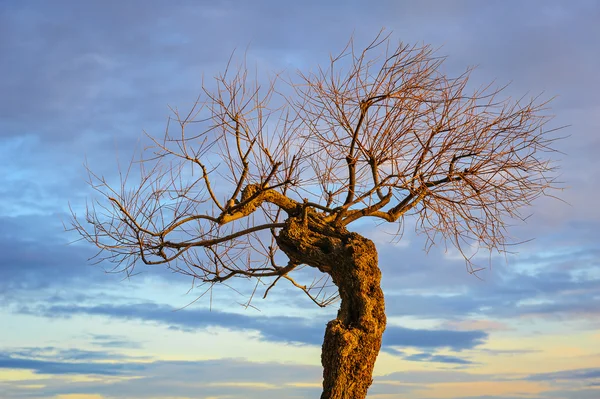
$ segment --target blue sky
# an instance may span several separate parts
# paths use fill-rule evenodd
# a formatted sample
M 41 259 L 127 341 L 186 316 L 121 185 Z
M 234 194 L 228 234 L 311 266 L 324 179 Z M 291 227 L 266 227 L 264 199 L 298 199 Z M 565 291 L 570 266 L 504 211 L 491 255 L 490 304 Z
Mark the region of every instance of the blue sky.
M 105 272 L 111 265 L 89 263 L 96 250 L 82 243 L 66 245 L 77 237 L 62 230 L 69 217 L 69 204 L 80 213 L 93 192 L 86 184 L 84 162 L 111 180 L 117 178 L 117 158 L 127 161 L 136 148 L 145 144 L 142 131 L 161 136 L 172 105 L 184 109 L 192 105 L 205 82 L 223 69 L 234 49 L 246 51 L 248 63 L 262 72 L 312 70 L 342 49 L 352 34 L 359 44 L 368 42 L 384 27 L 396 41 L 431 44 L 448 57 L 444 71 L 455 76 L 474 64 L 473 87 L 495 80 L 500 86 L 510 82 L 506 95 L 539 94 L 552 98 L 553 127 L 570 125 L 560 132 L 568 137 L 557 144 L 565 190 L 558 194 L 565 202 L 542 197 L 528 212 L 533 216 L 510 230 L 516 241 L 535 238 L 475 277 L 465 272 L 464 262 L 442 245 L 424 252 L 425 239 L 408 231 L 400 242 L 389 241 L 395 227 L 361 222 L 354 228 L 377 243 L 389 322 L 368 398 L 471 399 L 590 399 L 600 397 L 600 209 L 597 204 L 600 169 L 600 76 L 597 72 L 600 61 L 600 1 L 505 1 L 501 2 L 443 1 L 312 1 L 294 2 L 272 1 L 5 1 L 0 1 L 0 252 L 0 396 L 7 399 L 234 398 L 318 398 L 321 379 L 320 348 L 326 322 L 335 316 L 336 304 L 321 310 L 292 285 L 279 284 L 265 300 L 254 299 L 250 308 L 244 306 L 255 285 L 249 282 L 235 283 L 236 292 L 224 286 L 192 304 L 202 291 L 193 288 L 191 280 L 158 268 L 139 268 L 142 273 L 130 279 Z

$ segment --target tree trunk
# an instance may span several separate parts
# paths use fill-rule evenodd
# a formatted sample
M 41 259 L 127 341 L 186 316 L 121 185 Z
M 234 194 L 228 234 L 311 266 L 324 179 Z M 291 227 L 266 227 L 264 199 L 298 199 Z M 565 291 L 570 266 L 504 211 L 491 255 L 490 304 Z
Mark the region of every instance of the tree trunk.
M 322 399 L 364 399 L 372 382 L 373 368 L 381 346 L 381 342 L 386 323 L 383 292 L 380 287 L 381 274 L 378 266 L 376 249 L 372 242 L 356 234 L 352 234 L 346 245 L 347 256 L 341 259 L 332 269 L 331 274 L 334 282 L 338 287 L 342 302 L 336 318 L 328 323 L 322 348 L 322 364 L 324 368 L 324 377 Z
M 382 337 L 386 324 L 383 293 L 380 287 L 381 273 L 378 267 L 376 247 L 373 242 L 355 233 L 351 233 L 344 229 L 337 229 L 327 226 L 288 219 L 286 227 L 281 231 L 277 240 L 280 247 L 291 259 L 316 267 L 323 272 L 328 273 L 338 288 L 341 299 L 341 305 L 336 318 L 327 324 L 321 358 L 324 370 L 323 392 L 320 399 L 364 399 L 372 382 L 372 374 L 375 362 L 380 350 Z

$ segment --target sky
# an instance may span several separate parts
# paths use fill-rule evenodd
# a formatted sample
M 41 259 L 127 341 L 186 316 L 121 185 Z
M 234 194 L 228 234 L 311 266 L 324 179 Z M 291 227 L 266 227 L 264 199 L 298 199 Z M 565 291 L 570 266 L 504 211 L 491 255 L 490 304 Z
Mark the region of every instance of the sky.
M 541 198 L 526 212 L 532 216 L 509 230 L 516 241 L 526 241 L 505 258 L 492 258 L 493 266 L 474 276 L 466 273 L 463 259 L 441 245 L 424 252 L 425 239 L 408 230 L 400 242 L 389 240 L 395 226 L 360 223 L 355 230 L 375 241 L 378 249 L 388 321 L 368 398 L 461 399 L 592 399 L 600 396 L 600 210 L 596 201 L 599 196 L 600 60 L 600 2 L 596 1 L 321 1 L 68 1 L 0 0 L 0 299 L 0 397 L 4 399 L 163 399 L 318 398 L 321 381 L 320 349 L 326 322 L 336 316 L 336 304 L 321 310 L 292 285 L 279 284 L 266 299 L 254 298 L 251 308 L 244 306 L 254 287 L 252 281 L 215 289 L 210 300 L 189 279 L 157 267 L 139 268 L 142 273 L 131 278 L 106 272 L 111 266 L 89 262 L 96 250 L 63 228 L 69 221 L 69 205 L 80 214 L 94 193 L 86 183 L 85 165 L 112 180 L 118 175 L 117 160 L 127 159 L 144 142 L 143 130 L 158 138 L 164 131 L 170 107 L 189 108 L 205 82 L 224 69 L 233 50 L 244 51 L 249 62 L 262 72 L 312 70 L 342 49 L 352 35 L 358 43 L 368 43 L 384 27 L 394 41 L 431 45 L 448 58 L 445 67 L 450 76 L 476 65 L 472 83 L 510 83 L 506 93 L 515 97 L 540 93 L 553 100 L 551 127 L 566 126 L 557 145 L 563 190 L 555 193 L 561 200 Z

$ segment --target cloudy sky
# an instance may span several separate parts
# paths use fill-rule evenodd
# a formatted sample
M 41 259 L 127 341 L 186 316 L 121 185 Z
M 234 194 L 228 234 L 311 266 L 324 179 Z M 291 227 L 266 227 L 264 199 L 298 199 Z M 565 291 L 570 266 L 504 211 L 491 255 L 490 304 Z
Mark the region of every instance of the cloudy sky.
M 475 278 L 465 272 L 464 262 L 442 247 L 423 252 L 424 239 L 408 232 L 400 243 L 390 242 L 387 227 L 361 223 L 356 229 L 377 243 L 389 321 L 369 398 L 590 399 L 600 397 L 600 208 L 597 204 L 600 169 L 600 74 L 600 2 L 596 1 L 330 1 L 65 1 L 1 0 L 0 5 L 0 271 L 0 396 L 4 399 L 318 398 L 321 380 L 320 347 L 326 322 L 335 316 L 335 306 L 321 310 L 294 287 L 281 284 L 266 300 L 256 299 L 245 308 L 253 283 L 215 290 L 212 297 L 194 301 L 201 293 L 189 279 L 151 267 L 130 279 L 104 272 L 110 265 L 91 265 L 94 249 L 82 243 L 66 245 L 77 237 L 62 230 L 69 217 L 69 204 L 80 213 L 93 193 L 85 182 L 84 162 L 101 175 L 116 176 L 118 159 L 127 159 L 142 140 L 142 130 L 161 136 L 171 107 L 189 108 L 200 91 L 202 78 L 208 79 L 224 68 L 233 49 L 247 49 L 247 59 L 263 72 L 311 70 L 342 49 L 352 34 L 358 43 L 367 43 L 384 27 L 396 41 L 431 44 L 448 57 L 446 69 L 452 76 L 475 64 L 474 83 L 510 83 L 507 94 L 557 96 L 552 105 L 552 127 L 570 125 L 561 132 L 568 137 L 558 143 L 564 191 L 557 193 L 564 202 L 542 198 L 528 212 L 533 216 L 510 231 L 518 241 L 534 238 Z

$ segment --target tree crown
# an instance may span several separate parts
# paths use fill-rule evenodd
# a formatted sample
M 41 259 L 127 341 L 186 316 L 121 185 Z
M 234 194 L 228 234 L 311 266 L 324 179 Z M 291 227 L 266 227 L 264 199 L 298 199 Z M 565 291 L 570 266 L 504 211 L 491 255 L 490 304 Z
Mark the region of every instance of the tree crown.
M 489 86 L 470 92 L 467 87 L 471 70 L 453 79 L 440 72 L 444 61 L 428 46 L 390 45 L 389 38 L 379 36 L 363 50 L 356 50 L 352 41 L 327 67 L 299 76 L 292 84 L 276 76 L 265 88 L 250 79 L 247 67 L 230 68 L 215 78 L 216 90 L 205 88 L 189 113 L 181 114 L 174 108 L 163 139 L 153 139 L 153 154 L 131 164 L 117 188 L 89 170 L 90 183 L 107 201 L 99 201 L 88 207 L 83 225 L 73 212 L 73 228 L 100 249 L 100 260 L 110 260 L 130 274 L 136 263 L 163 264 L 211 285 L 236 277 L 275 278 L 265 293 L 282 277 L 306 292 L 317 304 L 325 305 L 333 299 L 315 294 L 316 283 L 308 287 L 298 284 L 288 274 L 301 265 L 290 259 L 281 267 L 276 236 L 288 218 L 298 218 L 331 234 L 362 218 L 370 217 L 401 225 L 406 216 L 416 216 L 416 229 L 426 234 L 430 246 L 440 237 L 460 250 L 470 267 L 471 257 L 463 248 L 476 244 L 489 250 L 506 251 L 506 222 L 555 185 L 554 167 L 546 153 L 553 151 L 553 139 L 543 127 L 549 119 L 545 114 L 547 101 L 501 99 L 502 90 Z M 127 181 L 133 164 L 139 165 L 140 179 L 132 188 Z M 292 94 L 281 94 L 280 85 L 284 84 Z

